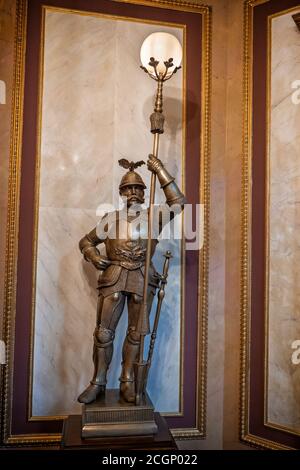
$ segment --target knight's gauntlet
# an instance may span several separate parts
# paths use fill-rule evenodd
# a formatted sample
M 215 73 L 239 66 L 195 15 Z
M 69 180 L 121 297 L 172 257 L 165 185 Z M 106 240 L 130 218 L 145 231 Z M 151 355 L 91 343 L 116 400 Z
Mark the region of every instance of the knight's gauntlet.
M 185 202 L 185 197 L 178 187 L 175 181 L 175 178 L 171 176 L 159 159 L 155 164 L 156 168 L 156 172 L 158 179 L 165 194 L 167 204 L 170 206 L 177 204 L 178 205 L 183 206 Z

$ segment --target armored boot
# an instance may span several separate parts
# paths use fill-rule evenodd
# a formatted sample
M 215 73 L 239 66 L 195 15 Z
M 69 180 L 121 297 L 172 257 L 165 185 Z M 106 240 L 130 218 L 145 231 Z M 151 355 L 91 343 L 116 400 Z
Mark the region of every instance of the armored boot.
M 120 379 L 120 391 L 125 401 L 130 402 L 135 402 L 135 382 L 133 365 L 136 361 L 139 353 L 140 338 L 137 334 L 133 328 L 129 328 L 127 335 L 124 342 L 122 353 L 122 371 Z
M 95 401 L 98 396 L 105 391 L 107 381 L 106 378 L 107 371 L 111 361 L 113 352 L 113 347 L 114 331 L 104 328 L 100 325 L 99 327 L 96 327 L 94 334 L 94 348 L 93 352 L 94 374 L 89 386 L 78 396 L 78 402 L 87 404 Z

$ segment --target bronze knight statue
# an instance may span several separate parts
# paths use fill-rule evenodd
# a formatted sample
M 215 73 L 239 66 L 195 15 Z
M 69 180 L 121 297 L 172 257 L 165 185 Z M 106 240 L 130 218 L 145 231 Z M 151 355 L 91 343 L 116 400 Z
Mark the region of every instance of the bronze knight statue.
M 147 224 L 134 224 L 135 218 L 145 212 L 147 221 L 147 211 L 139 207 L 144 201 L 144 191 L 146 187 L 140 175 L 134 169 L 145 162 L 134 163 L 123 159 L 118 163 L 129 170 L 122 178 L 119 188 L 120 195 L 128 201 L 125 210 L 115 211 L 113 219 L 107 213 L 98 225 L 80 240 L 79 247 L 86 261 L 92 262 L 97 269 L 101 271 L 98 282 L 99 297 L 97 308 L 97 320 L 94 335 L 94 347 L 93 352 L 94 372 L 90 385 L 78 396 L 78 401 L 86 404 L 94 401 L 101 393 L 105 392 L 107 372 L 112 358 L 114 337 L 116 328 L 127 300 L 128 314 L 128 327 L 122 350 L 122 370 L 120 378 L 120 392 L 125 401 L 133 403 L 135 399 L 135 389 L 134 364 L 138 357 L 140 342 L 140 335 L 137 328 L 143 294 L 147 239 Z M 171 209 L 171 218 L 180 211 L 185 201 L 184 197 L 177 185 L 160 160 L 149 154 L 147 165 L 149 170 L 156 175 L 164 192 L 167 204 Z M 154 295 L 159 282 L 159 278 L 151 261 L 148 275 L 147 308 L 149 316 Z M 107 257 L 101 256 L 97 245 L 105 243 Z M 151 259 L 158 242 L 156 238 L 151 238 Z M 162 231 L 165 221 L 160 216 L 158 232 Z M 136 215 L 131 215 L 131 210 L 134 206 Z

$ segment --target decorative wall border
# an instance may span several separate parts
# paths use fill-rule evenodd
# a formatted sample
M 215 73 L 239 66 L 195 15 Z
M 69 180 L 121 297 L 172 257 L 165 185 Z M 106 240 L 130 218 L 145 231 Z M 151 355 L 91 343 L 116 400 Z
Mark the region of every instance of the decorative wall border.
M 267 42 L 268 40 L 267 59 L 267 101 L 268 105 L 267 114 L 267 123 L 266 130 L 267 134 L 266 139 L 267 144 L 266 155 L 266 197 L 265 202 L 266 212 L 265 217 L 266 221 L 266 260 L 265 283 L 265 319 L 266 333 L 265 356 L 265 391 L 264 416 L 265 426 L 287 432 L 300 437 L 300 432 L 294 428 L 274 422 L 268 421 L 269 383 L 269 341 L 266 339 L 269 338 L 269 329 L 270 319 L 269 302 L 270 284 L 269 286 L 270 272 L 270 238 L 271 234 L 270 229 L 270 159 L 271 117 L 271 78 L 272 44 L 272 25 L 273 19 L 283 16 L 289 13 L 291 14 L 300 8 L 300 2 L 298 6 L 282 10 L 278 13 L 268 16 L 267 34 L 268 34 Z
M 252 58 L 253 12 L 253 0 L 246 0 L 244 4 L 244 40 L 243 63 L 243 116 L 244 114 L 243 128 L 242 193 L 241 216 L 241 311 L 240 356 L 240 438 L 247 443 L 254 444 L 252 435 L 251 439 L 248 430 L 248 389 L 249 381 L 248 374 L 249 352 L 249 313 L 250 307 L 249 290 L 250 275 L 249 236 L 250 228 L 249 226 L 251 218 L 249 200 L 251 196 L 250 190 L 251 172 L 250 158 L 251 154 L 251 143 L 252 125 L 251 120 L 252 86 Z
M 286 438 L 288 433 L 281 429 L 269 429 L 266 438 L 260 433 L 255 433 L 251 421 L 252 415 L 250 407 L 250 383 L 251 361 L 251 313 L 252 301 L 251 296 L 252 274 L 252 192 L 253 176 L 252 172 L 253 114 L 253 62 L 254 58 L 253 45 L 253 24 L 254 8 L 260 5 L 270 3 L 274 0 L 244 0 L 244 33 L 243 108 L 244 115 L 243 128 L 243 150 L 242 173 L 241 241 L 241 323 L 240 346 L 240 439 L 247 444 L 260 448 L 269 449 L 278 449 L 282 450 L 295 449 L 294 445 L 297 445 L 295 440 Z M 292 446 L 284 444 L 282 440 L 291 442 Z M 264 424 L 264 428 L 268 430 L 268 426 Z M 266 391 L 264 388 L 264 402 Z M 264 411 L 262 417 L 264 422 Z M 264 362 L 264 357 L 260 358 Z
M 2 434 L 4 442 L 11 433 L 11 420 L 13 375 L 9 372 L 13 370 L 14 360 L 13 354 L 14 348 L 14 337 L 13 333 L 15 325 L 16 290 L 18 245 L 18 232 L 20 181 L 21 149 L 23 122 L 24 80 L 26 37 L 25 33 L 27 14 L 27 4 L 23 1 L 17 2 L 14 49 L 14 69 L 12 95 L 12 100 L 11 104 L 12 108 L 10 146 L 9 172 L 8 187 L 8 203 L 6 237 L 5 269 L 4 292 L 4 317 L 3 336 L 7 345 L 6 356 L 6 365 L 4 366 L 3 383 L 3 420 L 2 418 L 3 426 Z
M 3 439 L 6 444 L 22 445 L 29 444 L 52 444 L 61 440 L 61 433 L 47 434 L 39 434 L 13 435 L 11 427 L 14 355 L 15 350 L 18 346 L 15 342 L 16 293 L 18 248 L 21 153 L 23 121 L 24 84 L 25 70 L 26 29 L 27 21 L 27 0 L 17 0 L 16 26 L 14 50 L 14 72 L 12 106 L 12 117 L 9 172 L 9 193 L 7 229 L 5 282 L 4 325 L 4 336 L 7 346 L 7 363 L 4 374 L 3 413 Z M 199 256 L 199 277 L 198 308 L 197 317 L 198 321 L 197 344 L 198 349 L 197 360 L 196 419 L 195 428 L 177 428 L 172 430 L 172 434 L 178 439 L 199 438 L 205 438 L 206 432 L 206 409 L 207 335 L 208 285 L 209 241 L 210 161 L 210 129 L 211 73 L 211 10 L 209 6 L 178 0 L 171 1 L 167 0 L 110 0 L 119 3 L 130 3 L 167 9 L 178 10 L 202 14 L 203 35 L 202 54 L 202 89 L 203 105 L 201 111 L 201 125 L 202 129 L 201 142 L 201 175 L 200 202 L 204 203 L 204 245 Z
M 63 14 L 74 14 L 86 17 L 98 18 L 135 23 L 143 23 L 158 26 L 156 27 L 165 26 L 181 29 L 183 36 L 183 47 L 186 49 L 186 25 L 142 19 L 144 20 L 123 16 L 122 17 L 107 14 L 54 7 L 43 5 L 42 10 L 39 70 L 39 78 L 38 109 L 39 116 L 37 127 L 37 141 L 35 175 L 35 197 L 34 220 L 33 255 L 32 298 L 31 329 L 30 338 L 30 362 L 28 408 L 28 417 L 29 421 L 53 420 L 62 420 L 66 418 L 66 415 L 37 416 L 32 414 L 33 386 L 34 360 L 35 320 L 36 309 L 37 273 L 37 259 L 38 243 L 39 221 L 39 203 L 41 187 L 41 179 L 40 175 L 41 161 L 42 115 L 43 99 L 42 101 L 44 82 L 44 59 L 46 19 L 47 12 L 53 12 Z M 184 370 L 184 337 L 185 281 L 185 241 L 183 237 L 180 248 L 181 267 L 180 272 L 181 279 L 180 286 L 180 323 L 181 327 L 180 342 L 179 380 L 179 388 L 178 392 L 179 404 L 179 412 L 161 412 L 163 417 L 170 417 L 183 416 L 183 392 Z M 185 169 L 186 157 L 186 91 L 186 50 L 183 57 L 182 102 L 182 150 L 181 163 L 182 167 L 181 186 L 185 194 L 185 183 L 186 173 Z M 181 214 L 182 222 L 183 228 L 183 214 Z

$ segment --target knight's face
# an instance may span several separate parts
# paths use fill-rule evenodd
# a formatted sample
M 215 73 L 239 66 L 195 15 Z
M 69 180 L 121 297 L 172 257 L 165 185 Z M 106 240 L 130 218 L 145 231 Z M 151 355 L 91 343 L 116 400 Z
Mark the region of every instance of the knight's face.
M 142 204 L 144 201 L 144 190 L 141 186 L 137 185 L 131 185 L 123 187 L 120 191 L 120 195 L 127 198 L 127 207 L 130 207 L 135 204 Z

